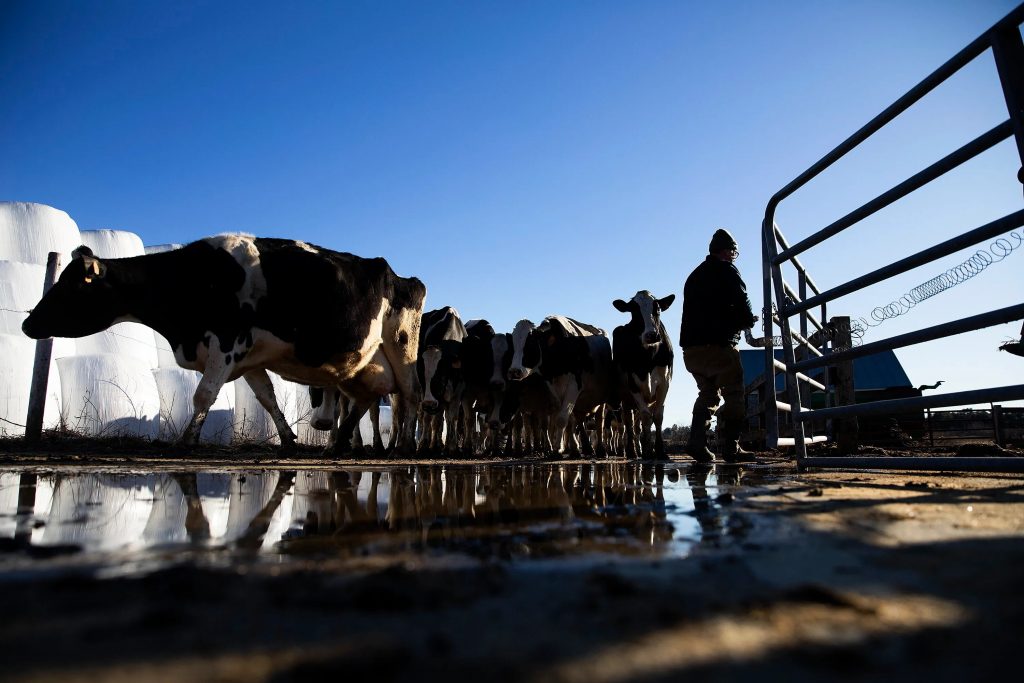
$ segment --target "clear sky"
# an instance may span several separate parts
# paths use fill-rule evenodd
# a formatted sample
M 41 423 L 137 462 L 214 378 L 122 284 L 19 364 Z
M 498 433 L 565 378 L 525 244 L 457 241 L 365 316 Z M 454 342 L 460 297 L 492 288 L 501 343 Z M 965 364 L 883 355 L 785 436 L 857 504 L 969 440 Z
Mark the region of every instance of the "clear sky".
M 506 332 L 520 319 L 563 314 L 610 329 L 626 320 L 610 303 L 642 289 L 680 295 L 684 278 L 705 256 L 713 229 L 726 226 L 741 242 L 740 266 L 756 310 L 762 307 L 759 233 L 766 203 L 773 194 L 1017 5 L 1003 0 L 743 2 L 530 2 L 73 2 L 0 0 L 0 199 L 45 203 L 67 211 L 82 229 L 110 228 L 134 231 L 147 245 L 188 241 L 225 230 L 294 238 L 365 256 L 385 256 L 399 274 L 419 276 L 428 285 L 428 309 L 452 304 L 467 319 L 484 317 Z M 987 55 L 779 208 L 779 227 L 795 243 L 1008 117 L 991 56 Z M 832 286 L 1022 207 L 1016 150 L 1005 142 L 941 182 L 804 256 L 818 284 Z M 1024 360 L 995 350 L 999 343 L 1018 336 L 1019 322 L 897 352 L 914 384 L 945 380 L 944 392 L 1020 383 Z M 1021 302 L 1024 248 L 974 278 L 870 332 L 867 341 Z M 829 313 L 861 316 L 964 260 L 973 249 L 832 304 Z M 665 424 L 688 423 L 695 389 L 678 356 Z M 678 339 L 679 301 L 664 317 L 672 338 Z

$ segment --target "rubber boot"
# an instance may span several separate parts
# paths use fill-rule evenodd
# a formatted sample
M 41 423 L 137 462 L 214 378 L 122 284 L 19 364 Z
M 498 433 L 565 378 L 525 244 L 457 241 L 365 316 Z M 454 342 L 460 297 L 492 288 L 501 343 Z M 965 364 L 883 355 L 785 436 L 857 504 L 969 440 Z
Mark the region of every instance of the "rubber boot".
M 754 462 L 753 453 L 742 448 L 738 438 L 742 428 L 742 423 L 735 423 L 731 422 L 724 422 L 720 433 L 721 453 L 723 458 L 726 463 L 733 463 Z
M 713 452 L 707 448 L 707 432 L 710 426 L 710 411 L 693 412 L 689 438 L 685 450 L 686 454 L 690 456 L 698 463 L 706 464 L 714 462 L 715 456 Z

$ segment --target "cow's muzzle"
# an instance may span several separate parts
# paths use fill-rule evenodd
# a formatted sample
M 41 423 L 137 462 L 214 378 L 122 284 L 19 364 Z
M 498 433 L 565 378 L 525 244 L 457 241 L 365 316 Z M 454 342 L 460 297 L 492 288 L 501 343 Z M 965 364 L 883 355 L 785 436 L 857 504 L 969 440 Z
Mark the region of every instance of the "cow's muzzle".
M 322 431 L 328 431 L 332 429 L 335 423 L 331 420 L 326 418 L 318 418 L 311 421 L 311 425 L 314 429 Z
M 530 370 L 527 368 L 511 368 L 508 372 L 508 378 L 513 381 L 520 381 L 526 378 L 529 374 Z
M 423 400 L 421 403 L 421 407 L 426 413 L 431 415 L 435 415 L 439 412 L 440 408 L 438 401 L 434 400 Z

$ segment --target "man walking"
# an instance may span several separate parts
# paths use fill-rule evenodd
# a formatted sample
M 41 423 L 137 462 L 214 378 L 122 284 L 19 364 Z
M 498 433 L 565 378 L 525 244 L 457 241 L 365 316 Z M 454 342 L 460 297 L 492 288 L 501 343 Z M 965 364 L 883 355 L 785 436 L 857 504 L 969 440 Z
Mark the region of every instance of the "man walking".
M 714 462 L 714 453 L 707 448 L 707 433 L 712 415 L 718 414 L 718 434 L 723 458 L 727 462 L 738 462 L 751 455 L 739 446 L 738 440 L 745 418 L 743 371 L 737 346 L 741 332 L 751 327 L 759 319 L 753 315 L 745 284 L 733 262 L 738 258 L 738 244 L 726 229 L 717 229 L 709 245 L 709 255 L 689 276 L 684 285 L 682 318 L 680 338 L 685 367 L 694 376 L 699 393 L 694 405 L 690 436 L 685 451 L 699 463 Z M 720 399 L 725 400 L 719 410 Z

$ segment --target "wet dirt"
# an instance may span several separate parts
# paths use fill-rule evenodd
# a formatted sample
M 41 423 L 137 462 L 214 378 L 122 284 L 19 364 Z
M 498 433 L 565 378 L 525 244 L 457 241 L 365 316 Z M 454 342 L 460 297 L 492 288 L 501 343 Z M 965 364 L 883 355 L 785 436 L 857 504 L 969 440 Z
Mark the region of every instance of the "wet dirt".
M 0 636 L 5 681 L 150 680 L 286 681 L 369 676 L 382 680 L 614 681 L 723 680 L 878 680 L 882 679 L 979 680 L 1016 676 L 1024 629 L 1024 598 L 1019 587 L 1024 563 L 1024 478 L 1018 475 L 849 472 L 799 472 L 779 453 L 762 453 L 754 465 L 699 467 L 677 454 L 667 463 L 504 461 L 326 460 L 311 452 L 280 460 L 272 451 L 180 453 L 68 449 L 47 452 L 8 448 L 0 456 L 0 472 L 35 482 L 41 510 L 46 485 L 88 475 L 100 485 L 125 493 L 122 498 L 77 494 L 51 543 L 42 542 L 51 522 L 38 514 L 0 517 L 0 600 L 5 607 Z M 151 521 L 158 490 L 175 491 L 180 504 L 162 537 Z M 125 522 L 137 503 L 150 512 L 123 533 L 153 542 L 105 545 L 110 526 Z M 249 506 L 230 520 L 232 495 Z M 377 505 L 369 504 L 376 472 Z

